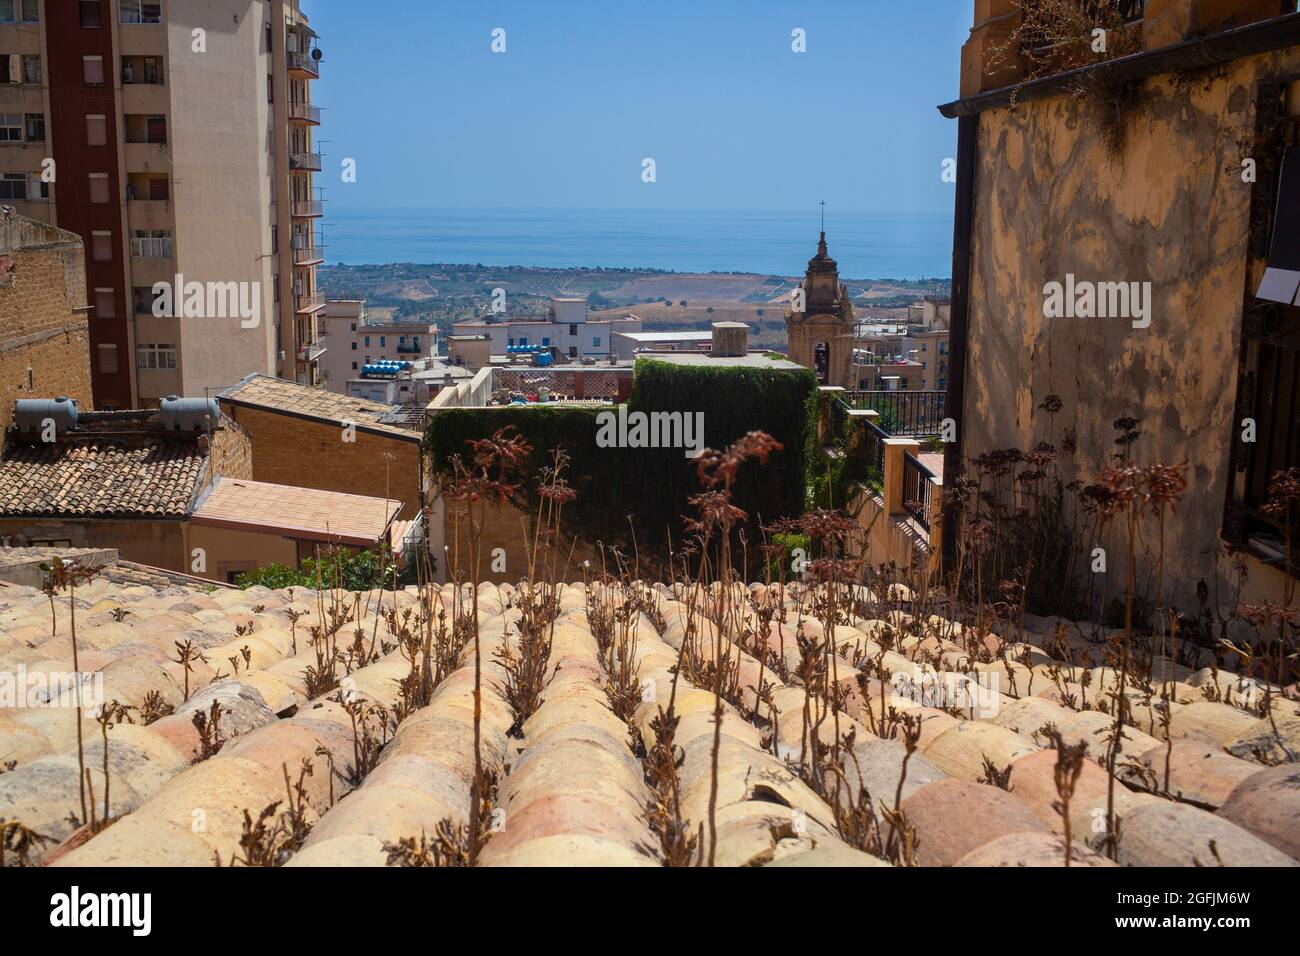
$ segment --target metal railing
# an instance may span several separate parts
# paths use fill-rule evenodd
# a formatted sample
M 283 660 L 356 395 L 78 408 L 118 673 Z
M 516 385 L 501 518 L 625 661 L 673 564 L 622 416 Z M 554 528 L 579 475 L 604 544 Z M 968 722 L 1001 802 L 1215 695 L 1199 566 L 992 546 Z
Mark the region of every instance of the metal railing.
M 315 77 L 319 77 L 319 60 L 314 59 L 309 52 L 287 51 L 287 63 L 288 69 L 308 73 Z
M 864 461 L 869 477 L 883 484 L 885 459 L 885 441 L 889 438 L 888 434 L 871 422 L 866 422 L 864 431 L 863 442 Z
M 291 102 L 289 105 L 289 118 L 293 120 L 299 120 L 308 122 L 314 124 L 320 124 L 320 109 L 309 103 L 301 102 Z
M 323 244 L 299 244 L 295 242 L 292 248 L 293 262 L 300 265 L 315 262 L 322 261 L 324 257 L 323 252 L 325 248 Z
M 940 435 L 945 410 L 946 392 L 938 390 L 848 391 L 844 396 L 850 407 L 877 411 L 879 429 L 892 437 L 927 437 Z
M 319 217 L 323 215 L 323 203 L 318 200 L 294 200 L 292 203 L 292 215 L 296 217 Z
M 321 171 L 321 154 L 317 153 L 290 153 L 289 158 L 289 163 L 290 169 L 300 170 Z
M 295 309 L 299 312 L 305 312 L 312 311 L 321 307 L 325 304 L 325 299 L 324 294 L 318 291 L 314 293 L 308 294 L 295 295 Z
M 906 452 L 903 457 L 903 474 L 902 507 L 928 534 L 930 532 L 934 506 L 933 497 L 934 485 L 932 481 L 936 476 L 914 456 Z

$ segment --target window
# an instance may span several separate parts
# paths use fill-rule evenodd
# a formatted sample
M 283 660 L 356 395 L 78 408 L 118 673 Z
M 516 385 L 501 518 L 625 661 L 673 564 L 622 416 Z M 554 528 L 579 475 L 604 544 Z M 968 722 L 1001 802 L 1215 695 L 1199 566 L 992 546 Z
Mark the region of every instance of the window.
M 15 200 L 24 200 L 28 199 L 27 178 L 26 174 L 20 173 L 4 173 L 0 178 L 0 199 Z
M 90 202 L 94 204 L 107 204 L 111 200 L 107 173 L 89 173 L 89 180 Z
M 363 337 L 365 346 L 368 347 L 370 346 L 370 337 L 367 335 Z
M 379 336 L 379 347 L 386 347 L 386 336 Z
M 21 56 L 17 54 L 0 54 L 0 85 L 7 85 L 22 83 L 21 66 Z
M 272 223 L 271 230 L 271 253 L 278 253 L 278 225 Z
M 529 344 L 528 337 L 522 335 L 519 339 L 519 344 L 522 346 L 526 346 Z
M 602 341 L 600 336 L 593 337 L 593 347 L 597 348 L 601 347 Z
M 167 370 L 176 368 L 177 356 L 176 346 L 172 344 L 138 344 L 136 351 L 136 368 L 141 369 L 158 369 Z
M 46 130 L 45 117 L 43 113 L 30 113 L 25 115 L 25 124 L 26 140 L 29 142 L 44 142 L 46 138 Z
M 120 22 L 124 24 L 157 24 L 161 22 L 161 3 L 155 0 L 120 0 Z
M 83 56 L 83 79 L 86 86 L 104 86 L 103 56 Z
M 355 351 L 358 347 L 356 342 L 354 340 L 351 344 L 351 349 Z
M 101 0 L 80 0 L 79 7 L 81 28 L 98 28 L 102 26 L 101 5 Z
M 577 324 L 569 324 L 569 336 L 577 336 Z
M 515 341 L 513 337 L 509 337 L 511 338 L 508 338 L 508 347 L 512 347 L 515 345 Z
M 0 142 L 21 142 L 23 137 L 22 115 L 18 114 L 0 114 Z
M 352 362 L 351 365 L 351 369 L 355 371 L 358 367 L 358 363 L 356 362 Z M 354 346 L 355 348 L 355 344 L 354 342 Z
M 23 78 L 23 82 L 32 85 L 40 85 L 43 81 L 43 73 L 41 61 L 39 55 L 26 55 L 22 57 Z
M 88 146 L 107 146 L 107 127 L 106 116 L 102 114 L 91 114 L 86 116 L 86 134 Z
M 102 374 L 116 374 L 118 370 L 117 345 L 113 344 L 101 344 L 97 346 L 98 360 L 98 371 Z
M 577 357 L 577 346 L 569 346 L 569 357 L 573 358 Z
M 414 348 L 418 350 L 420 346 L 420 340 L 418 335 L 413 336 L 413 341 L 412 343 Z
M 162 62 L 160 58 L 155 56 L 143 57 L 143 82 L 147 84 L 156 85 L 162 84 Z
M 131 256 L 138 258 L 168 258 L 172 256 L 172 235 L 170 230 L 157 229 L 155 230 L 133 230 L 131 234 Z
M 550 347 L 550 337 L 543 337 L 542 342 L 543 347 Z
M 152 314 L 155 297 L 151 286 L 132 288 L 132 304 L 133 312 L 137 314 Z
M 1248 300 L 1241 319 L 1241 371 L 1239 375 L 1228 490 L 1225 506 L 1223 536 L 1230 544 L 1250 550 L 1257 557 L 1280 568 L 1287 565 L 1286 515 L 1273 515 L 1264 510 L 1274 475 L 1300 465 L 1300 307 L 1295 303 L 1300 292 L 1300 258 L 1292 248 L 1300 234 L 1300 146 L 1279 147 L 1258 166 L 1263 170 L 1252 187 L 1248 267 L 1262 259 L 1266 267 L 1260 286 L 1246 289 Z M 1283 105 L 1287 83 L 1283 81 L 1261 85 L 1256 111 L 1255 142 L 1270 142 L 1272 125 L 1284 126 L 1289 118 Z M 1254 419 L 1255 441 L 1244 441 L 1241 419 Z M 1300 554 L 1300 546 L 1292 541 L 1292 567 Z
M 350 325 L 350 329 L 353 333 L 357 331 L 357 324 L 355 323 L 351 323 Z
M 25 22 L 39 22 L 39 0 L 0 0 L 0 22 L 11 23 L 20 21 Z
M 111 261 L 113 257 L 112 252 L 112 231 L 93 231 L 91 235 L 91 242 L 92 260 L 97 261 Z
M 95 288 L 95 309 L 97 318 L 116 318 L 116 306 L 115 291 L 111 288 Z
M 272 275 L 273 297 L 273 303 L 278 303 L 280 300 L 280 277 L 278 273 Z

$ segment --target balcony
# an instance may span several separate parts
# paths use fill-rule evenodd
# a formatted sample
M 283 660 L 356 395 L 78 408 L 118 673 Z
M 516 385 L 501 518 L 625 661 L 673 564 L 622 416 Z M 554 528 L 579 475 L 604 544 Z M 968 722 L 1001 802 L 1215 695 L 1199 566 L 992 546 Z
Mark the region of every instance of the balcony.
M 297 357 L 300 361 L 311 362 L 317 361 L 322 354 L 327 351 L 326 340 L 328 336 L 318 336 L 316 341 L 302 345 L 298 350 Z
M 313 57 L 313 51 L 306 52 L 288 51 L 286 55 L 287 59 L 287 67 L 291 75 L 314 79 L 319 77 L 319 60 Z
M 399 344 L 396 348 L 396 352 L 400 354 L 421 354 L 421 349 L 419 345 L 409 344 Z
M 324 308 L 325 302 L 325 298 L 323 293 L 318 291 L 310 294 L 295 294 L 294 298 L 295 302 L 295 311 L 300 314 L 309 314 Z
M 323 203 L 318 200 L 311 200 L 307 201 L 297 200 L 293 200 L 291 207 L 291 212 L 292 216 L 300 218 L 320 218 L 323 214 Z
M 320 171 L 322 167 L 321 164 L 321 155 L 318 153 L 289 153 L 289 166 L 291 170 L 312 171 Z
M 319 264 L 323 262 L 323 254 L 324 246 L 319 242 L 306 241 L 295 238 L 292 244 L 293 263 L 298 266 L 306 266 Z
M 288 116 L 291 122 L 298 122 L 310 125 L 320 125 L 320 109 L 309 103 L 295 102 L 289 104 Z

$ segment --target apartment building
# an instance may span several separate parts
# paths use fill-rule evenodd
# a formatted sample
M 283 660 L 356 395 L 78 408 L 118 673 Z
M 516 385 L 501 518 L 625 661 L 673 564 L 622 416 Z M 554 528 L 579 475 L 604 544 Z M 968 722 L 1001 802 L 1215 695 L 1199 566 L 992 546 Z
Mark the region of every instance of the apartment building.
M 349 393 L 348 382 L 359 378 L 365 365 L 385 361 L 405 361 L 413 363 L 433 357 L 437 351 L 437 325 L 429 322 L 403 322 L 380 319 L 368 313 L 363 300 L 327 300 L 321 320 L 321 377 L 324 384 L 334 392 Z
M 494 320 L 480 319 L 454 323 L 453 330 L 456 335 L 490 335 L 492 355 L 503 355 L 510 346 L 541 346 L 558 348 L 571 359 L 594 358 L 608 358 L 612 351 L 612 336 L 616 333 L 641 332 L 643 320 L 630 314 L 621 319 L 589 319 L 587 298 L 583 297 L 554 297 L 545 317 Z
M 316 289 L 315 266 L 322 260 L 315 225 L 323 211 L 313 177 L 322 162 L 311 141 L 320 113 L 311 103 L 310 84 L 320 73 L 316 38 L 295 0 L 0 0 L 0 198 L 24 215 L 76 233 L 85 243 L 91 343 L 91 377 L 96 408 L 151 407 L 168 394 L 212 395 L 255 371 L 311 382 L 318 380 L 317 317 L 325 304 Z

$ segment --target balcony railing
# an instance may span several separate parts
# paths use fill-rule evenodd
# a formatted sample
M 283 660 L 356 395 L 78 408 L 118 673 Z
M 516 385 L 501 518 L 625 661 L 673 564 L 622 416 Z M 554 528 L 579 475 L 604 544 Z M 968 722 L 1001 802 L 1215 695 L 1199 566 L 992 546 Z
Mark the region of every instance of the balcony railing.
M 292 203 L 292 213 L 293 217 L 310 218 L 321 217 L 323 214 L 323 203 L 317 200 L 311 201 L 294 200 Z
M 320 355 L 327 351 L 326 342 L 327 337 L 322 335 L 317 337 L 315 341 L 302 345 L 298 350 L 298 359 L 305 361 L 314 361 L 318 359 Z
M 845 399 L 852 408 L 875 410 L 879 416 L 878 423 L 881 430 L 893 437 L 927 437 L 940 435 L 945 411 L 946 392 L 939 390 L 873 390 L 869 391 L 850 391 L 845 393 Z
M 308 74 L 314 78 L 319 76 L 319 60 L 315 59 L 310 52 L 287 51 L 287 69 Z
M 927 534 L 931 531 L 931 525 L 934 514 L 933 494 L 935 474 L 911 454 L 903 454 L 903 475 L 902 506 L 905 512 L 921 526 Z
M 318 153 L 291 153 L 289 156 L 289 163 L 290 169 L 309 171 L 321 171 L 321 155 Z
M 324 306 L 325 302 L 325 298 L 323 293 L 318 291 L 310 294 L 295 294 L 295 310 L 300 313 L 314 311 Z
M 131 238 L 131 256 L 137 258 L 169 258 L 173 256 L 173 240 L 169 238 Z
M 309 103 L 294 102 L 289 104 L 289 120 L 300 121 L 315 125 L 320 125 L 320 109 Z
M 324 244 L 301 244 L 295 241 L 292 247 L 293 255 L 293 262 L 298 265 L 303 265 L 323 261 Z

